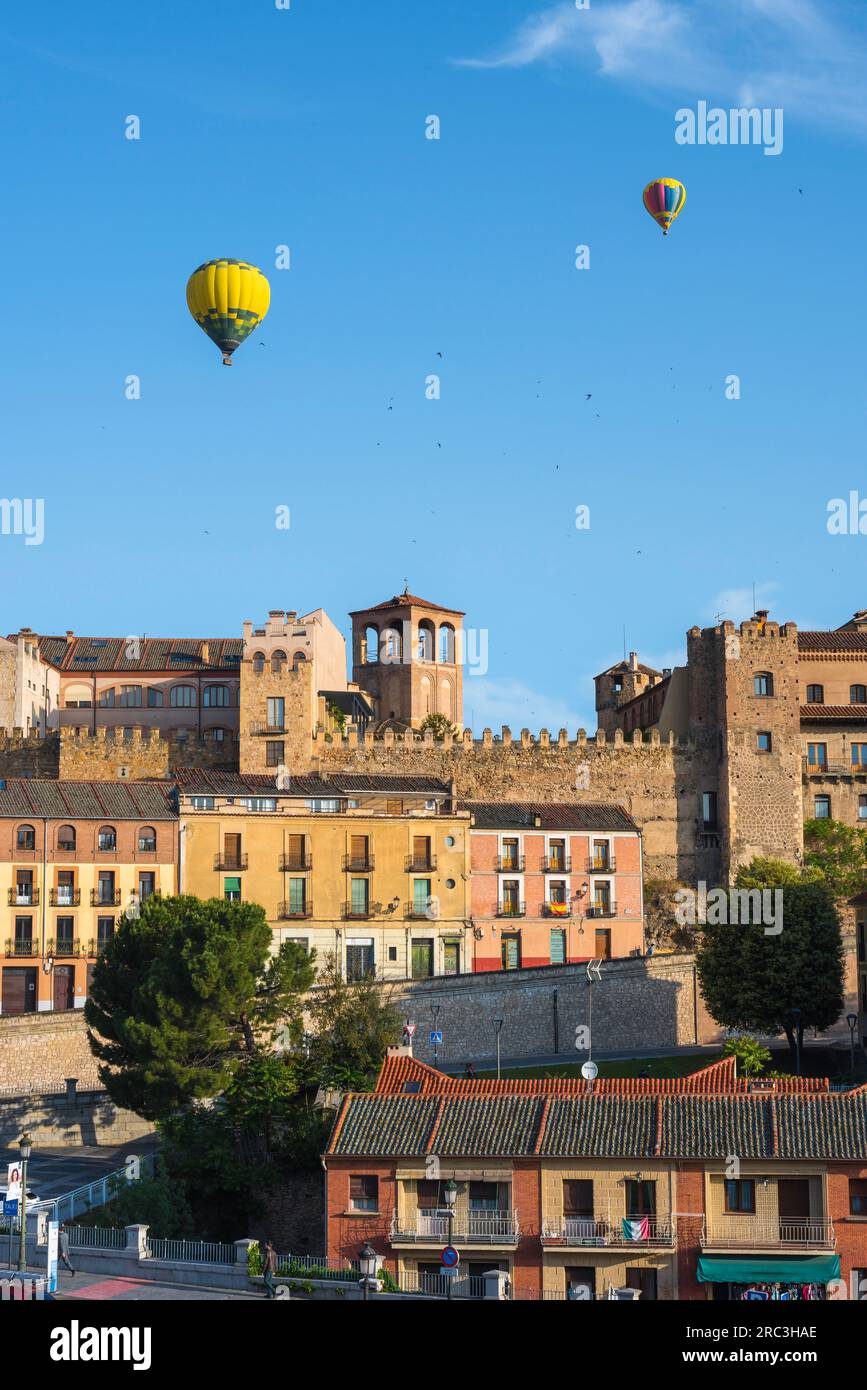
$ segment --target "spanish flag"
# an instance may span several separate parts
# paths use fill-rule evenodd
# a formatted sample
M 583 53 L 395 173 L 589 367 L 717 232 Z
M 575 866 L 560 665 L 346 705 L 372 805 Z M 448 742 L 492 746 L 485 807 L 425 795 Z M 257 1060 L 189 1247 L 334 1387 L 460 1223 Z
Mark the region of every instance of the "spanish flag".
M 550 901 L 548 904 L 548 908 L 551 915 L 567 916 L 568 911 L 568 905 L 563 902 Z

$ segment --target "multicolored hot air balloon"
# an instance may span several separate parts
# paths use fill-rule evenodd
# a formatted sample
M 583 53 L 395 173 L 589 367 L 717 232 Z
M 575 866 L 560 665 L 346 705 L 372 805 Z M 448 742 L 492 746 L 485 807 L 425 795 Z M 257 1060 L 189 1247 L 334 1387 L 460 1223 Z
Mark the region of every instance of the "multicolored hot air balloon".
M 686 191 L 683 184 L 672 178 L 653 179 L 643 190 L 643 200 L 645 208 L 662 229 L 664 235 L 668 234 L 669 227 L 684 207 L 686 199 Z
M 195 320 L 223 353 L 223 365 L 231 366 L 231 355 L 266 316 L 270 302 L 270 285 L 264 274 L 254 265 L 240 260 L 221 258 L 204 263 L 193 272 L 187 284 L 186 294 L 188 307 Z

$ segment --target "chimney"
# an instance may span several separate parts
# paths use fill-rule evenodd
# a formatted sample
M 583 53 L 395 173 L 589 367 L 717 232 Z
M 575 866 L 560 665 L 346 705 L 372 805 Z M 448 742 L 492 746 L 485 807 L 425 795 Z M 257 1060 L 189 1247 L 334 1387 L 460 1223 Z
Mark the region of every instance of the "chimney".
M 767 621 L 769 610 L 765 609 L 759 609 L 754 616 L 754 620 L 758 622 L 761 626 Z
M 200 645 L 200 658 L 205 663 L 209 663 L 209 647 L 207 641 L 202 641 Z
M 629 654 L 629 667 L 631 671 L 637 671 L 638 667 L 638 660 L 637 653 L 632 650 Z
M 75 639 L 75 635 L 73 630 L 66 630 L 65 637 L 65 641 L 67 647 L 73 643 Z

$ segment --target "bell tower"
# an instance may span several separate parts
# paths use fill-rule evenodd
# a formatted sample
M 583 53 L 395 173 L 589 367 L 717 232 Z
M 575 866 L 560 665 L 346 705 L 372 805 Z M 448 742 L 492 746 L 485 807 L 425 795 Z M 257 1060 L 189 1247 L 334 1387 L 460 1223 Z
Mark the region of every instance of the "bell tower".
M 464 655 L 463 613 L 410 594 L 406 586 L 403 592 L 369 608 L 352 612 L 353 680 L 374 702 L 377 721 L 416 728 L 428 714 L 442 714 L 459 730 L 462 726 L 462 686 Z

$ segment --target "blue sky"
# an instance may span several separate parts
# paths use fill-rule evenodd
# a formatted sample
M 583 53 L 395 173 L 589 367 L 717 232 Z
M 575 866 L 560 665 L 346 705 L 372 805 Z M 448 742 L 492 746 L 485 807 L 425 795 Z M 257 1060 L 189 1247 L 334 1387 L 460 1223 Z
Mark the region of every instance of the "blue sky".
M 659 666 L 679 660 L 689 625 L 748 616 L 753 598 L 804 627 L 837 626 L 866 603 L 864 537 L 827 534 L 827 501 L 867 487 L 864 459 L 866 41 L 864 5 L 803 0 L 593 0 L 589 7 L 475 0 L 293 0 L 288 12 L 264 0 L 72 6 L 50 0 L 6 13 L 0 28 L 7 80 L 2 87 L 6 343 L 3 358 L 4 496 L 45 498 L 45 542 L 0 535 L 6 630 L 230 636 L 271 608 L 326 608 L 334 620 L 403 588 L 467 611 L 467 624 L 489 631 L 489 671 L 465 681 L 466 722 L 594 729 L 592 676 L 629 647 Z M 200 262 L 221 254 L 254 260 L 272 281 L 272 311 L 227 370 L 185 309 L 185 279 Z M 769 158 L 759 147 L 676 145 L 674 112 L 699 101 L 784 108 L 784 152 Z M 660 174 L 684 180 L 688 204 L 666 239 L 641 208 L 641 187 Z M 278 245 L 291 246 L 292 270 L 273 269 Z M 440 372 L 441 400 L 425 399 L 425 378 Z M 576 244 L 590 245 L 590 270 L 574 269 Z M 124 138 L 127 115 L 141 118 L 141 140 Z M 124 380 L 139 375 L 141 400 L 125 400 Z M 590 530 L 575 530 L 575 507 L 590 506 Z M 741 377 L 741 399 L 725 399 L 728 374 Z M 441 139 L 424 138 L 428 115 L 440 116 Z M 291 508 L 291 529 L 274 527 L 279 505 Z

